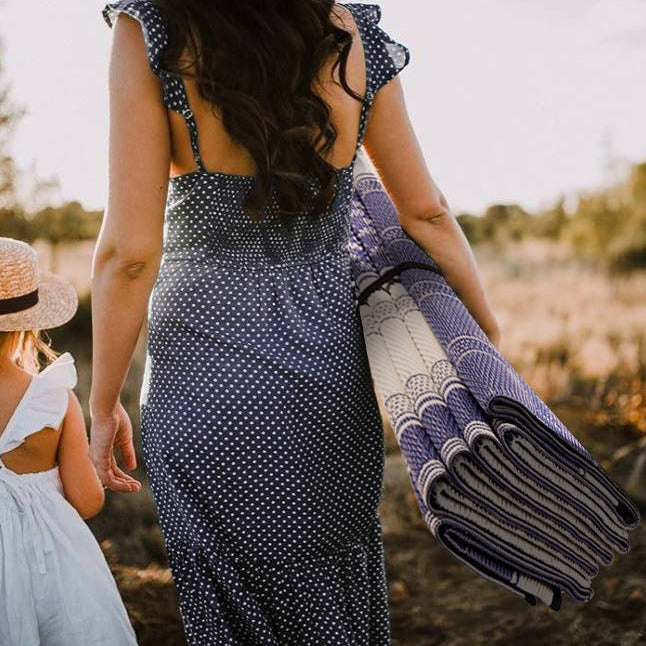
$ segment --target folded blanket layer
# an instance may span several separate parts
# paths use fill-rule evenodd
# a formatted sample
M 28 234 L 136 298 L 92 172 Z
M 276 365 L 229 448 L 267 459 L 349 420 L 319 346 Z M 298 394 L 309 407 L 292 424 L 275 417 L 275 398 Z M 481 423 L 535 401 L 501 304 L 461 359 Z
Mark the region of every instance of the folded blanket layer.
M 600 566 L 612 563 L 614 550 L 623 554 L 629 550 L 628 532 L 641 520 L 636 506 L 496 349 L 441 274 L 435 262 L 402 230 L 393 204 L 376 177 L 364 163 L 356 163 L 350 249 L 365 339 L 374 383 L 398 439 L 423 518 L 432 533 L 453 556 L 489 580 L 535 604 L 537 598 L 557 610 L 564 591 L 576 602 L 585 602 L 593 597 L 591 582 Z

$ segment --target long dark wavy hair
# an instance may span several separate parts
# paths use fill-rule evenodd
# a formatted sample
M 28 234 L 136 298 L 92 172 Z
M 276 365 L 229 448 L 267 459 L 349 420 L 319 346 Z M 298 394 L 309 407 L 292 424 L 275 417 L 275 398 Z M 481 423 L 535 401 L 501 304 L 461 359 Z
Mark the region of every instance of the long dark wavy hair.
M 200 95 L 220 112 L 224 127 L 232 138 L 250 152 L 257 166 L 256 181 L 246 197 L 245 210 L 255 220 L 262 220 L 265 208 L 273 201 L 281 215 L 310 211 L 317 216 L 323 215 L 336 195 L 337 171 L 324 157 L 332 149 L 337 137 L 328 104 L 315 92 L 314 86 L 324 64 L 333 59 L 332 75 L 338 70 L 341 85 L 346 92 L 361 103 L 364 99 L 349 87 L 346 77 L 347 62 L 352 42 L 352 34 L 332 23 L 333 0 L 155 0 L 162 12 L 169 31 L 169 42 L 164 54 L 163 64 L 169 70 L 195 79 Z M 180 63 L 183 52 L 188 52 L 190 60 L 187 64 Z

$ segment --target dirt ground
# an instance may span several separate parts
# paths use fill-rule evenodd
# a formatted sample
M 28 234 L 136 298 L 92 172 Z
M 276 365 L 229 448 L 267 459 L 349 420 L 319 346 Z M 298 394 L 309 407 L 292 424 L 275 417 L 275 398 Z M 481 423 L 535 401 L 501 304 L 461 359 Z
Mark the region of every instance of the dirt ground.
M 646 643 L 646 530 L 643 522 L 630 534 L 632 547 L 629 555 L 619 555 L 613 564 L 603 569 L 594 580 L 595 596 L 586 604 L 575 604 L 566 596 L 559 611 L 553 611 L 541 603 L 535 607 L 479 577 L 449 555 L 419 522 L 403 518 L 397 531 L 384 531 L 388 575 L 390 590 L 393 646 L 419 646 L 506 645 L 541 646 L 546 645 L 629 646 Z M 409 495 L 403 486 L 394 481 L 407 477 L 401 470 L 400 458 L 393 456 L 389 465 L 387 485 L 388 506 L 395 508 Z M 409 508 L 406 504 L 398 506 L 404 512 Z
M 431 535 L 413 506 L 412 492 L 401 456 L 394 452 L 388 459 L 382 513 L 388 577 L 390 589 L 393 646 L 473 646 L 477 645 L 524 646 L 631 646 L 646 643 L 646 523 L 642 522 L 629 535 L 632 550 L 626 555 L 616 555 L 612 564 L 602 568 L 593 582 L 595 596 L 586 604 L 577 604 L 565 595 L 559 612 L 540 603 L 535 607 L 476 575 L 448 554 Z M 634 452 L 611 465 L 609 460 L 618 448 L 639 440 L 640 436 L 630 429 L 611 429 L 594 425 L 587 414 L 578 410 L 552 409 L 620 485 L 624 486 L 638 458 Z M 646 473 L 642 473 L 637 494 L 631 496 L 646 516 Z
M 383 500 L 381 505 L 392 620 L 392 646 L 517 646 L 634 646 L 646 643 L 646 523 L 642 522 L 630 535 L 631 549 L 627 555 L 620 555 L 593 580 L 595 595 L 587 604 L 575 604 L 566 596 L 558 612 L 540 603 L 534 607 L 476 575 L 448 554 L 435 540 L 422 521 L 402 458 L 387 428 L 387 453 Z M 128 553 L 134 561 L 138 560 L 134 546 L 116 539 L 104 543 L 122 594 L 138 634 L 141 646 L 180 646 L 185 643 L 176 609 L 176 599 L 169 570 L 155 565 L 142 567 L 118 565 L 116 552 Z M 631 454 L 611 465 L 607 461 L 618 448 L 641 438 L 633 430 L 596 427 L 580 411 L 553 409 L 617 481 L 622 487 L 638 456 Z M 137 516 L 140 522 L 144 513 L 149 535 L 143 532 L 143 550 L 159 551 L 159 536 L 150 499 L 142 501 Z M 646 501 L 639 492 L 644 491 L 643 476 L 635 500 L 646 514 Z M 132 510 L 112 508 L 109 517 L 119 514 L 124 519 Z M 164 554 L 155 554 L 159 561 Z

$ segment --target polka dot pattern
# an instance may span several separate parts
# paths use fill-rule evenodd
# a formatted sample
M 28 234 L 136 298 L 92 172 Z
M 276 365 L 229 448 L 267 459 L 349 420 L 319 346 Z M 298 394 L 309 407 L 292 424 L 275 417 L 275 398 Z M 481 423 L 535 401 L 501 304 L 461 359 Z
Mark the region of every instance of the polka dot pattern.
M 179 599 L 188 644 L 300 646 L 384 646 L 390 643 L 388 601 L 379 505 L 382 493 L 384 460 L 383 429 L 370 374 L 348 253 L 353 173 L 352 165 L 338 171 L 338 193 L 328 212 L 319 220 L 305 212 L 290 218 L 269 216 L 255 223 L 243 211 L 244 198 L 255 178 L 200 170 L 170 179 L 166 212 L 163 259 L 149 304 L 147 359 L 140 404 L 144 455 Z M 363 110 L 359 140 L 365 130 L 372 96 L 406 64 L 408 55 L 377 26 L 379 7 L 347 4 L 355 16 L 365 48 L 368 71 L 368 99 Z M 164 83 L 166 105 L 186 115 L 190 109 L 182 84 L 160 67 L 159 59 L 167 38 L 158 8 L 146 0 L 111 3 L 103 11 L 109 25 L 120 10 L 141 22 L 152 68 Z

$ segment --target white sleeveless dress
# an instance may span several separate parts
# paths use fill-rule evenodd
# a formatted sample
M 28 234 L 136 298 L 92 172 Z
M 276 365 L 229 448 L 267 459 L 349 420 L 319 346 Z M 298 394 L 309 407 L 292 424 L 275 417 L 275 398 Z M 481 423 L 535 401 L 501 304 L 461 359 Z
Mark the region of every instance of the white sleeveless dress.
M 97 542 L 81 516 L 64 497 L 58 467 L 36 473 L 18 474 L 8 468 L 0 459 L 0 646 L 86 646 L 93 645 L 128 646 L 137 642 L 114 579 Z M 68 406 L 69 389 L 75 386 L 77 378 L 73 357 L 66 352 L 34 378 L 0 438 L 0 456 L 22 444 L 26 437 L 47 427 L 58 428 L 62 422 Z

